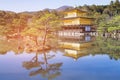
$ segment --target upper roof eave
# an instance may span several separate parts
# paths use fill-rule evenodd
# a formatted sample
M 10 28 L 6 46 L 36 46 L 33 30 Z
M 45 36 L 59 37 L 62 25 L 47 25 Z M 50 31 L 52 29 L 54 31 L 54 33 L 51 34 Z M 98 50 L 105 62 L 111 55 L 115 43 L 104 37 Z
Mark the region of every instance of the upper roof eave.
M 73 12 L 74 11 L 79 12 L 87 13 L 89 12 L 85 11 L 79 9 L 75 8 L 73 9 L 72 9 L 64 11 L 64 13 Z
M 96 19 L 95 18 L 87 17 L 69 17 L 67 18 L 63 18 L 63 20 L 71 19 L 80 18 L 92 19 Z

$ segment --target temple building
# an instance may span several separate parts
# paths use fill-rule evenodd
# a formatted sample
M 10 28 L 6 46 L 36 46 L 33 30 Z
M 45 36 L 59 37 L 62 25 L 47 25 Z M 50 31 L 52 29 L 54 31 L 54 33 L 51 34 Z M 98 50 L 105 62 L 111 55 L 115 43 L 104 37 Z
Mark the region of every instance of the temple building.
M 96 27 L 94 25 L 94 21 L 95 19 L 88 16 L 88 12 L 80 10 L 75 8 L 76 9 L 72 9 L 64 12 L 64 14 L 65 14 L 63 19 L 62 20 L 63 24 L 62 29 L 63 30 L 59 31 L 59 35 L 62 36 L 78 36 L 86 34 L 88 34 L 96 32 Z

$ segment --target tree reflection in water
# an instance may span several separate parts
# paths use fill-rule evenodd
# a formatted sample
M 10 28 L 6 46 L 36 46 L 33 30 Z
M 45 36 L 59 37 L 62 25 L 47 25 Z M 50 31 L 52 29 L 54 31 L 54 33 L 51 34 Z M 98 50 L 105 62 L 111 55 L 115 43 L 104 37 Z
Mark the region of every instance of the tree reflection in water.
M 29 75 L 31 76 L 35 76 L 39 74 L 43 77 L 46 78 L 48 78 L 48 80 L 52 80 L 52 79 L 56 78 L 56 77 L 61 75 L 60 68 L 62 66 L 62 62 L 54 63 L 50 63 L 47 61 L 55 57 L 55 55 L 49 55 L 49 53 L 48 53 L 44 50 L 43 49 L 43 53 L 42 53 L 44 58 L 43 61 L 39 61 L 38 58 L 39 53 L 36 53 L 35 57 L 33 57 L 31 61 L 27 61 L 23 62 L 23 67 L 25 67 L 27 69 L 37 68 L 37 70 L 31 71 Z

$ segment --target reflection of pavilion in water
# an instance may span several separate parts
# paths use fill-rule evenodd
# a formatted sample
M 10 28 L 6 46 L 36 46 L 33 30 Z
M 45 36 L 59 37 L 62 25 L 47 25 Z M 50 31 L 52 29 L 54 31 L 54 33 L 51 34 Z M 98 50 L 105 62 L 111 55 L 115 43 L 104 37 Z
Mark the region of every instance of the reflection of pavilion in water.
M 75 37 L 77 36 L 71 37 L 61 37 L 59 41 L 59 45 L 61 49 L 62 48 L 63 49 L 65 53 L 64 56 L 72 57 L 72 58 L 76 60 L 81 57 L 88 55 L 89 55 L 89 51 L 91 50 L 93 43 L 94 39 L 95 41 L 95 36 L 89 36 L 91 35 L 82 36 L 82 35 L 79 37 Z

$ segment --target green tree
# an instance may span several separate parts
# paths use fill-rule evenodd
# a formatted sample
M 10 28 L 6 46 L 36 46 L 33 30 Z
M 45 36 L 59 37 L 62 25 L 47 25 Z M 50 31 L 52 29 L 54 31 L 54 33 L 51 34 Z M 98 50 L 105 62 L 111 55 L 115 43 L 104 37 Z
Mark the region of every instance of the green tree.
M 58 29 L 59 29 L 60 25 L 60 20 L 58 16 L 54 14 L 47 11 L 46 12 L 45 10 L 44 15 L 42 15 L 39 19 L 35 19 L 31 20 L 31 23 L 30 21 L 29 26 L 26 30 L 25 32 L 24 30 L 24 34 L 27 35 L 26 31 L 27 33 L 29 29 L 30 30 L 32 31 L 29 32 L 34 32 L 30 34 L 34 35 L 35 34 L 36 36 L 36 40 L 37 42 L 37 37 L 39 36 L 43 37 L 43 45 L 45 45 L 45 42 L 48 35 L 50 35 L 47 33 L 51 33 L 50 34 L 53 33 Z M 36 30 L 36 33 L 33 31 L 32 30 Z M 37 33 L 40 35 L 36 35 L 36 34 Z
M 106 21 L 104 21 L 100 22 L 99 27 L 100 28 L 103 30 L 105 29 L 110 32 L 117 30 L 120 30 L 120 25 L 119 20 L 120 22 L 120 16 L 116 16 L 111 19 L 106 20 L 105 18 Z

